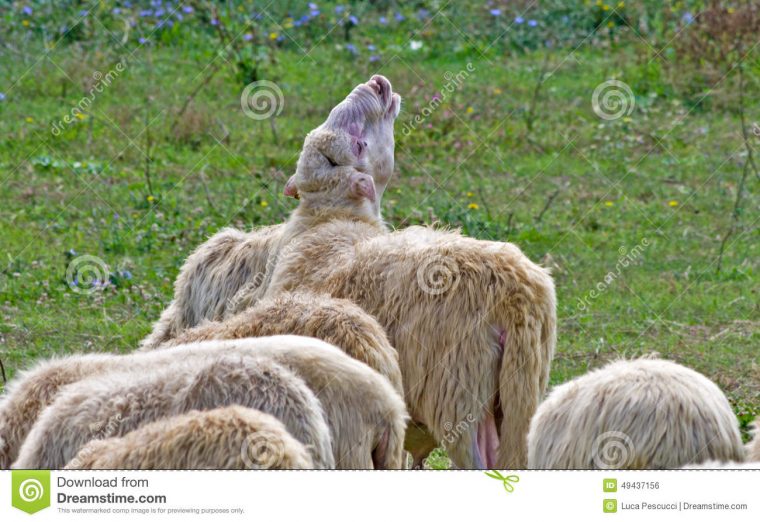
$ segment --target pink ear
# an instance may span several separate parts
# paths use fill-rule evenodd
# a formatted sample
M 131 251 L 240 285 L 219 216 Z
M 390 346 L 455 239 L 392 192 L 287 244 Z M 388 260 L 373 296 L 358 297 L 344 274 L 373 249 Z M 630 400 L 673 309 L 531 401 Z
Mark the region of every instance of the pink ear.
M 295 174 L 288 179 L 284 188 L 284 195 L 288 197 L 292 197 L 299 200 L 299 196 L 295 181 Z
M 374 203 L 376 200 L 376 193 L 374 181 L 370 175 L 358 173 L 352 175 L 351 182 L 352 190 L 356 196 L 363 197 Z

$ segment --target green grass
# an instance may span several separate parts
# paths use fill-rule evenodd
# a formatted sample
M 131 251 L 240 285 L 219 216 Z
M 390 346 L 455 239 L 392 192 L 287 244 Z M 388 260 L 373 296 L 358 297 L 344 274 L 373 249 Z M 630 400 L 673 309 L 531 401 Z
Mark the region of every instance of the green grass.
M 68 352 L 132 351 L 171 298 L 173 281 L 189 252 L 225 225 L 246 228 L 283 221 L 295 204 L 280 194 L 293 168 L 303 138 L 354 85 L 377 72 L 388 76 L 405 100 L 397 125 L 396 173 L 383 200 L 383 216 L 395 227 L 439 221 L 473 237 L 514 242 L 531 258 L 552 267 L 558 291 L 559 333 L 550 382 L 558 384 L 615 358 L 657 353 L 694 368 L 719 383 L 745 425 L 760 409 L 758 179 L 748 177 L 738 228 L 727 244 L 720 273 L 715 270 L 720 239 L 729 226 L 743 159 L 740 125 L 736 111 L 736 78 L 729 76 L 701 98 L 678 92 L 682 74 L 640 40 L 609 48 L 588 45 L 506 53 L 448 29 L 451 52 L 415 52 L 400 46 L 410 34 L 389 30 L 372 35 L 388 46 L 380 62 L 351 58 L 331 40 L 315 45 L 306 57 L 298 48 L 280 48 L 265 74 L 282 88 L 285 106 L 276 120 L 276 141 L 268 121 L 249 120 L 240 109 L 241 84 L 234 68 L 225 64 L 196 98 L 177 130 L 170 129 L 173 116 L 214 55 L 202 39 L 136 51 L 124 72 L 96 98 L 85 118 L 55 137 L 50 129 L 83 95 L 94 70 L 106 72 L 124 52 L 116 43 L 109 52 L 60 44 L 46 54 L 34 41 L 1 55 L 3 100 L 0 104 L 0 242 L 5 255 L 0 270 L 0 354 L 9 378 L 38 359 Z M 86 254 L 99 257 L 117 274 L 130 273 L 95 293 L 72 292 L 64 277 L 71 259 Z M 629 117 L 608 121 L 596 117 L 590 101 L 595 87 L 612 76 L 629 84 L 635 95 L 635 107 Z M 452 95 L 407 137 L 399 131 L 446 85 L 448 74 L 464 70 L 470 62 L 475 69 Z M 627 252 L 646 239 L 641 255 L 581 310 L 578 305 L 615 267 L 623 248 Z M 528 133 L 525 120 L 544 58 L 551 73 L 538 95 L 532 132 Z M 745 60 L 750 92 L 757 92 L 760 69 L 756 52 Z M 760 101 L 749 96 L 748 121 L 760 122 Z M 146 186 L 144 154 L 150 145 L 152 195 Z

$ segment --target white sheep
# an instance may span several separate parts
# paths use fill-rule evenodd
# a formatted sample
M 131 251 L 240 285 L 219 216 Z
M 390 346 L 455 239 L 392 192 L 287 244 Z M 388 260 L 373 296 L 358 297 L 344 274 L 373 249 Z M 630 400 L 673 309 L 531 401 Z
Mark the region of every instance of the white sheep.
M 263 391 L 255 391 L 256 382 L 265 382 L 269 366 L 280 365 L 294 374 L 303 381 L 319 400 L 330 432 L 335 465 L 340 468 L 401 468 L 404 429 L 407 418 L 402 400 L 386 378 L 332 346 L 316 339 L 293 336 L 275 336 L 259 338 L 195 343 L 147 353 L 139 353 L 122 357 L 124 371 L 114 371 L 73 384 L 61 390 L 53 403 L 42 413 L 23 444 L 14 467 L 58 467 L 69 461 L 83 444 L 99 435 L 91 427 L 110 426 L 119 431 L 108 435 L 123 434 L 146 422 L 194 409 L 209 409 L 233 403 L 262 410 L 279 418 L 296 438 L 319 455 L 312 455 L 316 465 L 325 460 L 324 445 L 299 435 L 296 421 L 320 410 L 315 405 L 302 411 L 290 400 L 285 390 L 271 386 Z M 295 420 L 291 423 L 280 410 L 269 407 L 273 403 L 293 412 Z M 265 375 L 254 378 L 261 367 Z
M 737 420 L 726 397 L 716 385 L 701 374 L 670 361 L 651 359 L 639 359 L 630 361 L 618 361 L 579 377 L 556 388 L 539 408 L 531 423 L 528 440 L 530 468 L 555 469 L 672 469 L 709 460 L 726 461 L 744 461 L 744 453 Z
M 124 357 L 125 369 L 111 371 L 64 387 L 53 402 L 42 412 L 22 445 L 13 467 L 28 469 L 59 469 L 73 459 L 83 446 L 92 440 L 124 435 L 148 423 L 196 410 L 207 410 L 229 405 L 240 405 L 270 414 L 281 420 L 289 432 L 311 452 L 314 465 L 319 468 L 331 468 L 335 465 L 330 434 L 320 402 L 310 388 L 292 371 L 268 357 L 247 351 L 236 353 L 200 354 L 186 357 L 179 353 L 169 356 L 157 357 L 147 354 Z
M 311 456 L 302 443 L 295 439 L 277 418 L 259 411 L 239 406 L 229 406 L 205 411 L 194 411 L 149 423 L 123 436 L 91 441 L 66 465 L 65 469 L 138 469 L 143 470 L 176 469 L 310 469 L 314 467 Z

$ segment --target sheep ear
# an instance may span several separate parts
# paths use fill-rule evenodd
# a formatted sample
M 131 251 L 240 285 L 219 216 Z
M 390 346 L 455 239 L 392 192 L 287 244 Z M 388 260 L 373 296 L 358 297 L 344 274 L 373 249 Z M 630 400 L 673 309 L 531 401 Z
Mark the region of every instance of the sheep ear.
M 370 175 L 361 173 L 356 173 L 351 175 L 351 191 L 356 197 L 365 198 L 374 203 L 376 200 L 376 191 L 374 181 Z
M 299 200 L 299 196 L 295 181 L 295 174 L 289 178 L 284 188 L 284 195 L 288 197 L 292 197 Z

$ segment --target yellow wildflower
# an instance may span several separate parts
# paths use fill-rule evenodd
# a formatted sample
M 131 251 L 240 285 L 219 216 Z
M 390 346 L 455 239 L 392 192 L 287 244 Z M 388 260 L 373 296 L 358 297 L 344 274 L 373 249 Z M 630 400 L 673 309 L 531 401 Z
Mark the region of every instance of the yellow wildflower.
M 604 205 L 607 207 L 612 207 L 614 205 L 613 201 L 605 201 Z
M 466 193 L 467 197 L 473 197 L 474 195 L 474 193 L 472 192 L 468 192 Z
M 150 195 L 148 195 L 146 199 L 147 199 L 148 202 L 153 202 L 155 200 L 154 196 Z
M 479 205 L 475 203 L 470 203 L 468 206 L 469 209 L 473 210 L 477 210 L 479 209 Z
M 468 108 L 467 106 L 466 113 L 469 114 L 470 114 L 474 112 L 474 110 L 470 105 Z
M 603 11 L 608 11 L 610 8 L 610 6 L 605 4 L 605 5 L 602 6 Z
M 625 123 L 629 123 L 633 121 L 632 118 L 626 116 L 626 117 L 623 118 L 623 122 Z
M 614 27 L 614 23 L 611 21 L 607 23 L 607 27 L 609 28 L 613 28 Z
M 28 20 L 23 20 L 22 22 L 22 26 L 27 27 L 29 27 L 30 23 Z
M 75 115 L 76 118 L 80 120 L 84 120 L 86 117 L 85 115 L 78 112 Z
M 266 208 L 268 206 L 268 202 L 264 200 L 263 199 L 260 203 L 260 206 L 264 208 Z
M 623 8 L 625 7 L 625 3 L 626 2 L 622 1 L 618 3 L 617 7 L 622 9 Z
M 729 7 L 727 10 L 728 14 L 733 14 L 735 11 L 736 10 L 732 7 Z
M 279 36 L 278 33 L 274 32 L 273 32 L 269 34 L 270 41 L 271 40 L 276 40 L 278 37 Z
M 32 117 L 26 117 L 25 120 L 28 123 L 33 123 L 34 121 Z
M 499 88 L 494 88 L 493 93 L 494 91 L 494 94 L 498 95 L 502 94 L 502 90 Z
M 679 205 L 678 201 L 674 200 L 672 200 L 668 202 L 668 205 L 671 207 L 675 207 Z

